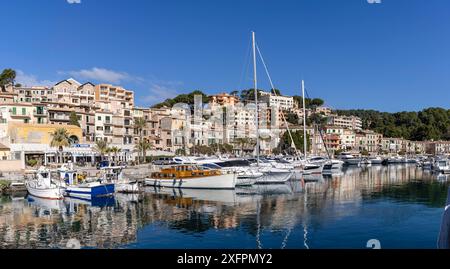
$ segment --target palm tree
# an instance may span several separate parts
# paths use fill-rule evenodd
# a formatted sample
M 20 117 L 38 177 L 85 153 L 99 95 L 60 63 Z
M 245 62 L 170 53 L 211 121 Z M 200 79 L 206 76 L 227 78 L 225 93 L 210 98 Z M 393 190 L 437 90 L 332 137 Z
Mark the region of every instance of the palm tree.
M 118 163 L 117 162 L 117 155 L 121 150 L 121 149 L 115 146 L 109 148 L 109 152 L 114 154 L 114 162 Z
M 94 150 L 98 152 L 101 156 L 101 160 L 104 160 L 104 156 L 108 153 L 108 142 L 104 140 L 97 140 L 95 143 L 95 145 Z
M 146 154 L 147 150 L 150 150 L 153 146 L 150 142 L 145 139 L 136 144 L 135 149 L 137 151 L 142 153 L 144 157 L 144 163 L 146 160 Z
M 142 137 L 143 130 L 146 126 L 146 120 L 143 118 L 135 118 L 134 123 L 134 128 L 138 131 L 139 137 L 139 143 L 140 145 L 143 141 L 143 135 Z M 139 157 L 138 159 L 140 164 L 141 160 L 141 155 L 142 157 L 143 155 L 145 160 L 145 157 L 144 152 L 141 148 L 141 151 L 139 151 Z M 141 154 L 142 152 L 142 155 Z
M 251 146 L 254 144 L 252 139 L 251 139 L 247 137 L 241 137 L 243 138 L 239 138 L 235 139 L 235 143 L 239 145 L 240 146 L 241 154 L 242 155 L 244 151 L 244 148 Z
M 58 149 L 58 163 L 60 163 L 64 147 L 68 147 L 70 144 L 69 137 L 70 135 L 66 128 L 62 128 L 56 128 L 52 134 L 51 132 L 52 139 L 50 143 L 51 148 L 52 147 L 57 147 Z

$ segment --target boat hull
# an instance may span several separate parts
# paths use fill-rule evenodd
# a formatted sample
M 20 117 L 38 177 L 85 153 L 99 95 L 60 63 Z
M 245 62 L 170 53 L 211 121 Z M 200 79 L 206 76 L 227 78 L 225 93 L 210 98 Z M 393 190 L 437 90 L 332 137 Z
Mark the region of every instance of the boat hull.
M 174 188 L 199 189 L 234 189 L 236 184 L 236 173 L 231 173 L 229 174 L 225 174 L 213 176 L 198 177 L 194 178 L 173 179 L 169 179 L 149 178 L 145 179 L 145 184 L 149 186 L 163 187 Z
M 291 171 L 269 171 L 264 173 L 264 175 L 256 180 L 255 184 L 272 184 L 283 183 L 287 182 L 293 175 L 295 173 Z
M 110 183 L 108 184 L 100 184 L 92 186 L 86 185 L 88 186 L 68 186 L 66 189 L 66 194 L 70 197 L 80 198 L 89 200 L 93 198 L 103 197 L 114 194 L 115 190 L 115 184 Z
M 140 192 L 139 187 L 137 182 L 133 182 L 135 183 L 116 183 L 115 186 L 115 191 L 119 193 L 138 193 Z
M 60 200 L 64 198 L 64 189 L 59 187 L 51 188 L 39 188 L 35 187 L 32 183 L 26 183 L 26 187 L 29 194 L 36 197 L 45 199 L 49 199 Z

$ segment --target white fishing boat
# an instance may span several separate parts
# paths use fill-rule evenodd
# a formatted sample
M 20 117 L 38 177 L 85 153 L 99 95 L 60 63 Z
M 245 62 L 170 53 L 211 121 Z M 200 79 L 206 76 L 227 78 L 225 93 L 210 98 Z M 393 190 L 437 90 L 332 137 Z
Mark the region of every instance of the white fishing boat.
M 220 170 L 206 168 L 201 166 L 187 164 L 185 165 L 172 165 L 167 168 L 162 168 L 159 172 L 155 172 L 145 179 L 145 184 L 149 186 L 177 188 L 207 189 L 234 189 L 236 182 L 236 173 L 230 173 Z
M 107 166 L 109 167 L 105 167 L 101 168 L 101 177 L 102 181 L 107 182 L 111 182 L 115 184 L 115 192 L 122 193 L 140 193 L 138 181 L 127 178 L 123 175 L 123 167 L 119 166 Z
M 115 184 L 111 182 L 106 182 L 106 180 L 100 178 L 88 179 L 86 177 L 79 174 L 70 166 L 65 166 L 67 167 L 62 167 L 59 171 L 61 175 L 61 178 L 63 178 L 67 184 L 66 191 L 66 196 L 82 199 L 90 200 L 101 197 L 110 196 L 115 193 Z
M 44 167 L 40 167 L 37 172 L 35 178 L 31 180 L 27 180 L 25 184 L 28 192 L 30 194 L 39 198 L 50 199 L 63 199 L 65 190 L 63 185 L 51 179 L 51 171 Z

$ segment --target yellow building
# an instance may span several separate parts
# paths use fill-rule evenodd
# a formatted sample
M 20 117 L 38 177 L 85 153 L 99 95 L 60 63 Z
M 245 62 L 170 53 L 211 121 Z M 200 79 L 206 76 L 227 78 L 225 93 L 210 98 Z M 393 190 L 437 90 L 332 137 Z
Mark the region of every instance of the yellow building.
M 10 154 L 10 148 L 6 146 L 5 145 L 0 143 L 0 160 L 7 160 L 9 158 Z
M 66 125 L 62 126 L 49 124 L 36 124 L 14 123 L 8 123 L 8 134 L 11 143 L 20 144 L 44 144 L 49 145 L 52 139 L 51 135 L 56 129 L 61 128 L 65 128 L 68 132 L 73 143 L 83 143 L 82 129 L 80 127 L 72 125 Z

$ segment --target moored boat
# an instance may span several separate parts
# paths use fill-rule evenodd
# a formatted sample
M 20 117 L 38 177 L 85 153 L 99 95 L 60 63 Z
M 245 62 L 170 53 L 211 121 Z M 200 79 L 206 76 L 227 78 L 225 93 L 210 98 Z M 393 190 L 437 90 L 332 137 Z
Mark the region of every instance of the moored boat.
M 229 173 L 216 169 L 211 169 L 195 165 L 184 164 L 182 165 L 172 165 L 167 168 L 163 168 L 158 172 L 153 172 L 150 177 L 145 179 L 145 185 L 160 187 L 179 188 L 208 189 L 234 189 L 236 182 L 236 173 L 231 172 Z
M 69 167 L 63 167 L 65 168 L 60 170 L 61 176 L 65 180 L 67 184 L 66 191 L 66 196 L 82 199 L 91 200 L 95 198 L 109 196 L 113 195 L 115 192 L 115 184 L 111 182 L 108 182 L 104 179 L 87 179 L 86 177 L 79 174 L 74 170 Z
M 25 184 L 27 189 L 28 193 L 35 197 L 47 199 L 55 199 L 59 200 L 64 198 L 64 187 L 51 179 L 51 171 L 44 167 L 40 167 L 37 172 L 35 178 L 31 180 L 27 180 Z

